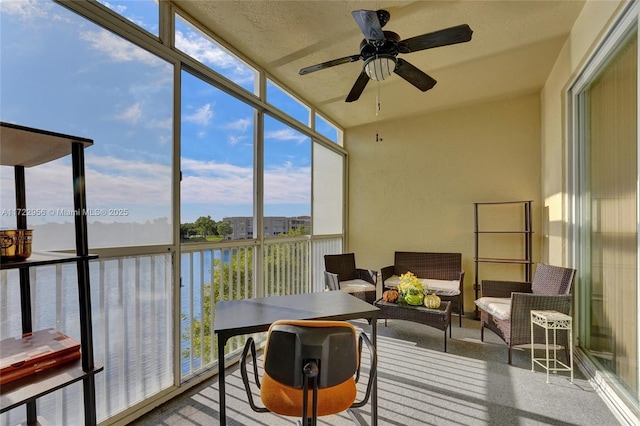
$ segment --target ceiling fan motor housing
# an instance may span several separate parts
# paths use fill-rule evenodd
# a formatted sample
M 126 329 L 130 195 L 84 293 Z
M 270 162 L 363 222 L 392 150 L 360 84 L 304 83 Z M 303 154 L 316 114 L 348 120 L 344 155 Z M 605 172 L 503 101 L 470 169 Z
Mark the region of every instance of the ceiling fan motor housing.
M 387 78 L 395 71 L 396 65 L 396 60 L 395 56 L 387 54 L 380 54 L 368 58 L 364 63 L 364 70 L 370 79 L 377 81 L 381 81 Z
M 373 40 L 362 40 L 360 47 L 361 56 L 364 61 L 363 69 L 369 78 L 376 81 L 381 81 L 386 79 L 395 71 L 396 65 L 396 57 L 399 53 L 398 46 L 400 39 L 399 35 L 390 31 L 384 31 L 385 41 Z

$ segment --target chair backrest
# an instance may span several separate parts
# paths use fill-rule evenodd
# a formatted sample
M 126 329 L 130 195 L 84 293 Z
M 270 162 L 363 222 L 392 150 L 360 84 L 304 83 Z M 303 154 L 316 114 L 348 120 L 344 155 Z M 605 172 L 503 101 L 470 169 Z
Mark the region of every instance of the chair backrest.
M 344 411 L 354 404 L 357 394 L 355 374 L 358 370 L 359 356 L 358 340 L 354 326 L 344 321 L 282 320 L 272 324 L 269 330 L 264 355 L 264 373 L 260 393 L 263 404 L 269 411 L 286 416 L 300 416 L 305 419 L 334 414 Z M 317 405 L 309 402 L 310 398 L 306 398 L 314 387 L 310 384 L 317 384 Z M 305 386 L 310 392 L 304 392 Z
M 325 266 L 325 270 L 338 275 L 338 281 L 345 281 L 352 280 L 357 278 L 356 266 L 354 253 L 343 253 L 345 254 L 326 255 L 324 256 Z
M 335 386 L 353 377 L 356 371 L 358 356 L 356 333 L 355 328 L 349 323 L 342 321 L 281 320 L 273 324 L 270 328 L 265 349 L 264 365 L 265 373 L 275 380 L 285 385 L 302 390 L 304 378 L 303 369 L 308 360 L 316 360 L 321 367 L 318 376 L 318 385 L 319 389 Z
M 460 278 L 460 273 L 462 270 L 462 253 L 456 253 L 420 252 L 412 252 L 396 251 L 394 259 L 394 274 L 399 276 L 410 271 L 419 278 L 427 278 L 445 280 L 452 280 Z
M 562 267 L 539 263 L 537 264 L 532 284 L 532 291 L 534 294 L 551 295 L 565 295 L 570 293 L 572 284 L 575 276 L 576 270 L 574 269 Z

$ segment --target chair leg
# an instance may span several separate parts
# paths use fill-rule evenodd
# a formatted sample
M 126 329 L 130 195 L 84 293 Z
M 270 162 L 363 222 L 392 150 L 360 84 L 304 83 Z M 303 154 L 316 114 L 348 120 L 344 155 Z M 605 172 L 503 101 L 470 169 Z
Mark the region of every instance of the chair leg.
M 480 331 L 481 337 L 481 342 L 484 342 L 484 325 L 482 322 L 481 325 Z
M 508 350 L 508 364 L 511 365 L 512 363 L 512 349 L 509 345 Z

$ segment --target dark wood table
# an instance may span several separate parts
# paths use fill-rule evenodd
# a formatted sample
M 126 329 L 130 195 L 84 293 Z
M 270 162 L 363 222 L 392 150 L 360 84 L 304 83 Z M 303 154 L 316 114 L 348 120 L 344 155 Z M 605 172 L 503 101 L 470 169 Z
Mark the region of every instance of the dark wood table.
M 281 319 L 304 320 L 318 319 L 327 320 L 347 320 L 363 318 L 368 320 L 371 326 L 370 338 L 375 348 L 376 346 L 378 308 L 342 291 L 321 292 L 282 296 L 277 296 L 217 302 L 214 323 L 214 332 L 218 337 L 219 387 L 220 399 L 220 425 L 226 425 L 225 364 L 224 359 L 226 342 L 233 336 L 267 331 L 270 325 L 274 322 Z M 377 378 L 375 378 L 371 395 L 371 425 L 377 425 Z
M 438 309 L 430 309 L 423 306 L 412 306 L 407 304 L 403 304 L 387 302 L 382 299 L 377 299 L 374 304 L 380 308 L 379 319 L 397 319 L 415 322 L 430 326 L 444 331 L 444 352 L 447 352 L 447 327 L 449 331 L 449 337 L 451 337 L 451 302 L 443 301 Z

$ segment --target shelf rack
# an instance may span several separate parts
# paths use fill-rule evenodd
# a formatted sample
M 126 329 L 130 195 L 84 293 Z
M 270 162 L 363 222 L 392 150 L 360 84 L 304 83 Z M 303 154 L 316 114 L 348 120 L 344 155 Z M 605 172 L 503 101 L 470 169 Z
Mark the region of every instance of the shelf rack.
M 20 302 L 23 335 L 33 331 L 31 302 L 30 267 L 62 263 L 75 263 L 77 267 L 78 296 L 80 327 L 81 359 L 3 385 L 0 391 L 0 414 L 25 404 L 27 412 L 27 424 L 37 424 L 41 421 L 36 412 L 36 399 L 79 381 L 83 382 L 85 425 L 96 425 L 95 374 L 103 370 L 103 366 L 94 364 L 89 269 L 89 261 L 98 257 L 88 253 L 84 155 L 84 148 L 93 145 L 93 140 L 8 123 L 0 122 L 0 165 L 14 167 L 16 199 L 16 211 L 26 211 L 26 194 L 25 167 L 34 167 L 70 155 L 72 160 L 72 179 L 75 215 L 75 235 L 76 247 L 75 254 L 52 253 L 48 252 L 34 253 L 26 260 L 0 262 L 0 270 L 19 269 Z M 27 215 L 16 215 L 17 229 L 27 229 Z
M 475 266 L 475 280 L 474 285 L 475 295 L 475 299 L 479 298 L 480 285 L 479 272 L 479 265 L 483 263 L 492 264 L 512 264 L 524 266 L 524 280 L 530 283 L 532 276 L 532 236 L 533 232 L 532 227 L 532 215 L 531 211 L 532 203 L 531 199 L 524 201 L 482 202 L 474 202 L 474 218 L 475 252 L 474 260 Z M 521 205 L 523 222 L 522 229 L 513 229 L 501 230 L 497 229 L 487 230 L 481 228 L 480 218 L 481 212 L 483 206 L 512 206 L 515 205 Z M 480 244 L 481 236 L 490 234 L 494 235 L 515 236 L 521 236 L 524 258 L 506 258 L 484 257 L 480 255 Z M 476 306 L 476 318 L 478 314 L 478 310 Z

